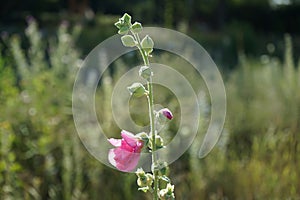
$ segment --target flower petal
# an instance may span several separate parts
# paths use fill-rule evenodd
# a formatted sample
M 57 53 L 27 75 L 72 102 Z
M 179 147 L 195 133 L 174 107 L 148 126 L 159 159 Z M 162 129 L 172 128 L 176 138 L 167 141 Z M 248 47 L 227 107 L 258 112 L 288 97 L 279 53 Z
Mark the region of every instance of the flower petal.
M 108 155 L 108 159 L 111 164 L 115 167 L 116 167 L 116 163 L 115 159 L 114 159 L 116 155 L 115 156 L 114 149 L 110 149 Z
M 112 144 L 112 145 L 116 147 L 120 147 L 122 143 L 122 140 L 121 139 L 117 139 L 111 138 L 107 140 Z
M 138 153 L 130 152 L 126 150 L 119 148 L 114 148 L 116 149 L 111 149 L 109 152 L 108 158 L 110 163 L 114 166 L 121 171 L 128 172 L 129 172 L 133 171 L 136 167 L 138 163 L 140 156 L 140 154 Z
M 164 115 L 164 116 L 170 120 L 173 118 L 173 115 L 171 111 L 167 108 L 164 108 L 159 111 L 160 112 Z
M 138 140 L 133 134 L 125 130 L 122 130 L 121 133 L 122 138 L 126 141 L 127 144 L 134 148 L 136 147 L 136 144 Z

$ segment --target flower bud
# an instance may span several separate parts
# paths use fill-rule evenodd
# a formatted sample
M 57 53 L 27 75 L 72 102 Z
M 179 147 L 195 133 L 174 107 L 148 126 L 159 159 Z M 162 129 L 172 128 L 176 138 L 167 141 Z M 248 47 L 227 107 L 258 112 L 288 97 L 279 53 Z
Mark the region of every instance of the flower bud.
M 156 116 L 159 122 L 163 124 L 164 123 L 165 123 L 167 119 L 170 120 L 173 118 L 173 115 L 171 111 L 167 108 L 164 108 L 160 110 L 156 113 Z
M 165 189 L 160 190 L 159 194 L 160 198 L 160 199 L 165 200 L 174 200 L 175 198 L 175 196 L 173 192 L 174 192 L 174 185 L 172 185 L 169 183 L 168 183 Z
M 143 140 L 144 144 L 147 145 L 149 141 L 149 138 L 147 133 L 143 132 L 139 133 L 136 135 L 136 136 L 142 140 Z
M 137 185 L 140 187 L 146 187 L 148 185 L 147 182 L 147 176 L 143 176 L 145 177 L 139 177 L 137 180 Z
M 159 149 L 164 147 L 164 143 L 162 138 L 160 137 L 162 136 L 156 135 L 155 136 L 155 143 L 156 149 Z M 150 137 L 150 143 L 149 141 L 148 146 L 150 149 L 154 149 L 152 148 L 153 142 L 151 141 L 153 141 L 152 137 Z
M 147 35 L 146 35 L 141 42 L 142 49 L 145 51 L 146 51 L 147 54 L 149 54 L 153 51 L 154 43 L 152 39 Z
M 172 113 L 168 108 L 163 108 L 165 109 L 162 109 L 158 112 L 161 112 L 164 116 L 170 120 L 173 118 L 173 114 Z
M 144 86 L 140 83 L 134 83 L 130 86 L 126 88 L 129 90 L 130 94 L 136 97 L 140 97 L 146 94 L 147 92 Z
M 153 182 L 153 178 L 151 174 L 147 173 L 146 175 L 142 177 L 138 177 L 137 181 L 137 185 L 140 187 L 148 187 L 146 186 L 150 187 L 151 186 Z
M 158 169 L 159 174 L 160 176 L 164 176 L 168 175 L 169 171 L 168 163 L 166 162 L 159 162 L 157 167 Z
M 134 38 L 132 37 L 134 36 L 129 35 L 125 35 L 121 37 L 121 40 L 124 46 L 129 47 L 134 47 L 136 44 L 136 42 Z
M 145 79 L 148 80 L 153 74 L 150 67 L 146 66 L 142 66 L 139 71 L 139 76 L 140 76 Z
M 142 31 L 142 27 L 141 23 L 137 22 L 135 22 L 131 27 L 131 28 L 134 33 L 138 33 Z
M 161 136 L 157 135 L 155 137 L 155 142 L 157 150 L 158 148 L 162 148 L 164 144 L 163 142 L 163 138 L 162 140 Z
M 143 49 L 149 48 L 153 48 L 154 47 L 154 43 L 150 36 L 148 35 L 146 35 L 141 42 L 141 45 Z
M 138 168 L 140 169 L 137 169 L 136 174 L 138 176 L 137 183 L 138 186 L 143 188 L 144 187 L 151 187 L 151 186 L 153 182 L 153 177 L 151 174 L 147 173 L 146 175 L 142 168 Z
M 136 172 L 135 172 L 138 177 L 145 176 L 145 173 L 143 169 L 142 168 L 138 168 Z

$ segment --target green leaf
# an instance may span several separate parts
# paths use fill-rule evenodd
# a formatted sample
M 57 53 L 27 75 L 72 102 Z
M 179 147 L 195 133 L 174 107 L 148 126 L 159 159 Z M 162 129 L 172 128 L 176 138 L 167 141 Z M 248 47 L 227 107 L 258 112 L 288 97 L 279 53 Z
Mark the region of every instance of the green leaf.
M 153 74 L 150 68 L 151 67 L 146 66 L 142 66 L 139 71 L 139 76 L 140 76 L 145 79 L 147 80 L 151 77 L 149 76 L 153 76 Z
M 131 27 L 131 28 L 134 33 L 138 33 L 142 31 L 142 27 L 141 23 L 137 22 L 135 22 Z
M 131 16 L 129 14 L 125 13 L 121 19 L 122 21 L 123 19 L 124 23 L 130 25 L 131 23 Z
M 137 43 L 133 37 L 134 36 L 129 35 L 125 35 L 121 37 L 121 40 L 124 46 L 128 47 L 132 47 L 136 46 Z
M 119 30 L 122 26 L 122 23 L 119 21 L 114 24 Z
M 118 33 L 122 35 L 126 35 L 128 33 L 129 29 L 129 27 L 127 26 L 123 26 L 119 29 Z

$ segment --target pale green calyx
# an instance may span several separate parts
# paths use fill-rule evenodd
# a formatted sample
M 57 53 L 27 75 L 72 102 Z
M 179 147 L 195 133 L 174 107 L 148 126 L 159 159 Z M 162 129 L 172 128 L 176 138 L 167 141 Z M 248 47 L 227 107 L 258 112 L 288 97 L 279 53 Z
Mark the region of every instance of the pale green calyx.
M 158 162 L 157 166 L 158 170 L 160 176 L 167 176 L 169 172 L 169 170 L 168 163 L 166 162 Z M 168 179 L 167 182 L 169 181 Z
M 156 149 L 159 149 L 164 147 L 164 143 L 162 137 L 158 135 L 155 135 L 155 143 Z M 150 142 L 148 143 L 148 147 L 151 149 L 153 149 L 153 145 L 152 147 L 153 141 L 152 137 L 150 137 Z
M 146 174 L 142 168 L 138 168 L 136 172 L 137 177 L 138 175 L 137 183 L 138 185 L 143 191 L 148 188 L 151 187 L 151 186 L 153 182 L 153 176 L 149 173 Z
M 153 48 L 154 47 L 154 43 L 150 36 L 148 35 L 146 35 L 141 42 L 141 45 L 143 49 L 149 48 Z
M 127 88 L 132 96 L 139 97 L 143 96 L 143 95 L 147 94 L 147 91 L 144 86 L 140 83 L 133 83 L 131 86 L 127 87 Z
M 140 132 L 142 133 L 138 133 L 136 136 L 140 139 L 143 140 L 144 144 L 147 145 L 149 141 L 149 138 L 147 133 L 144 132 Z
M 134 36 L 129 35 L 125 35 L 121 37 L 121 40 L 124 46 L 127 47 L 132 47 L 136 46 L 137 43 L 133 37 Z
M 160 190 L 159 195 L 160 195 L 160 199 L 165 200 L 173 200 L 175 199 L 174 190 L 174 185 L 172 185 L 169 183 L 168 183 L 165 189 Z
M 142 66 L 139 71 L 139 76 L 140 76 L 145 79 L 147 80 L 151 77 L 149 76 L 153 76 L 153 74 L 150 67 L 146 66 Z
M 154 43 L 150 36 L 146 35 L 141 42 L 141 46 L 142 48 L 148 55 L 153 51 Z

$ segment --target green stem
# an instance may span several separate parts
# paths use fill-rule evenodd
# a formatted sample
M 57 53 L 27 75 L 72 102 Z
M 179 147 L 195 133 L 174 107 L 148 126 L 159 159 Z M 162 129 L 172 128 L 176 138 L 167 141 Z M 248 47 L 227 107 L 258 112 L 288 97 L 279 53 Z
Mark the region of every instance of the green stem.
M 154 194 L 153 199 L 156 200 L 158 199 L 158 181 L 157 172 L 155 167 L 157 160 L 156 154 L 155 150 L 156 152 L 155 130 L 155 125 L 154 110 L 153 105 L 154 107 L 153 94 L 153 90 L 152 79 L 150 76 L 148 84 L 149 95 L 148 96 L 149 111 L 150 125 L 150 129 L 152 140 L 152 171 L 154 179 Z
M 148 102 L 149 111 L 150 125 L 150 131 L 152 139 L 152 171 L 154 179 L 154 183 L 153 200 L 158 200 L 158 178 L 156 169 L 154 167 L 157 161 L 156 152 L 156 148 L 155 133 L 156 135 L 155 128 L 155 122 L 154 109 L 153 90 L 152 78 L 151 75 L 149 79 L 147 82 L 148 92 L 149 92 L 147 96 Z M 138 43 L 137 46 L 142 56 L 144 63 L 144 65 L 149 66 L 149 59 L 147 53 L 142 49 L 140 39 L 138 35 L 132 32 L 133 35 L 135 39 Z
M 133 35 L 135 39 L 138 43 L 137 46 L 140 52 L 140 53 L 142 56 L 144 63 L 144 65 L 149 66 L 149 61 L 147 53 L 142 49 L 141 42 L 138 34 L 136 34 L 132 32 L 131 32 Z

